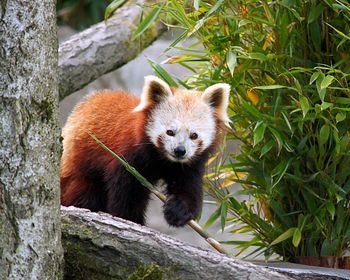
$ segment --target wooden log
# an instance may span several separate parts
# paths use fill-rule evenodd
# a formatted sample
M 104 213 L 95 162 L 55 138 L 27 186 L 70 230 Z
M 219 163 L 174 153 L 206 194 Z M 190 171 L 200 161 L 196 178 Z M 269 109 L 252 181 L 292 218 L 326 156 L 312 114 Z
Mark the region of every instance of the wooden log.
M 73 207 L 61 207 L 62 241 L 65 249 L 66 271 L 66 279 L 101 279 L 97 277 L 105 277 L 102 279 L 125 279 L 141 265 L 149 265 L 156 264 L 164 270 L 164 275 L 169 279 L 176 277 L 183 279 L 213 279 L 217 280 L 224 279 L 234 279 L 285 280 L 294 278 L 279 273 L 275 271 L 208 250 L 202 249 L 180 241 L 149 228 L 102 213 L 94 213 L 87 210 Z
M 138 25 L 142 11 L 142 5 L 148 1 L 142 0 L 129 1 L 127 5 L 117 10 L 113 16 L 106 22 L 99 23 L 73 36 L 68 40 L 60 44 L 59 49 L 59 94 L 60 100 L 83 87 L 101 76 L 118 68 L 125 64 L 134 58 L 145 48 L 149 45 L 166 30 L 166 26 L 159 21 L 155 22 L 143 35 L 134 41 L 132 41 L 132 35 Z

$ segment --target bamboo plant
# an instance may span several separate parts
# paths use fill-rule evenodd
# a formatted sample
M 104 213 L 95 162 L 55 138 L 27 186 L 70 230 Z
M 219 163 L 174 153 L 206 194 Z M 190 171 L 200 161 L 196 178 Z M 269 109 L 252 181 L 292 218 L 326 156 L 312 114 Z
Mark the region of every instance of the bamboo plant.
M 255 245 L 254 255 L 276 253 L 286 260 L 296 261 L 299 256 L 343 256 L 350 245 L 350 99 L 349 78 L 350 62 L 350 4 L 344 0 L 312 0 L 242 1 L 234 0 L 204 1 L 186 1 L 168 0 L 152 6 L 141 22 L 135 37 L 142 36 L 142 32 L 158 16 L 179 30 L 179 35 L 164 53 L 171 49 L 178 54 L 167 58 L 163 63 L 178 63 L 192 73 L 183 81 L 171 76 L 157 63 L 150 61 L 156 73 L 170 84 L 201 89 L 218 82 L 230 83 L 232 90 L 230 112 L 232 129 L 226 141 L 237 140 L 241 143 L 239 151 L 231 153 L 228 161 L 217 166 L 218 174 L 208 177 L 207 191 L 217 201 L 218 207 L 207 223 L 220 220 L 223 229 L 236 233 L 249 232 L 253 239 L 246 241 L 237 241 L 234 236 L 225 243 L 237 245 L 241 252 Z M 189 37 L 195 38 L 195 42 L 185 48 L 178 43 L 186 43 Z M 243 200 L 236 199 L 241 194 L 247 197 Z

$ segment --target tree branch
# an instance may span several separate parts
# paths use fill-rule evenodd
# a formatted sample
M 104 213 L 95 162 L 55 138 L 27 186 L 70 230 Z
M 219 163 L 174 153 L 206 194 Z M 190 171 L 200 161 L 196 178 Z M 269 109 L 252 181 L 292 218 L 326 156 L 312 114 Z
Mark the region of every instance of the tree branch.
M 177 240 L 148 228 L 102 213 L 94 213 L 87 210 L 71 207 L 61 207 L 62 234 L 63 242 L 66 253 L 65 257 L 66 263 L 66 276 L 74 277 L 74 279 L 86 279 L 87 275 L 97 278 L 97 276 L 114 277 L 124 279 L 141 264 L 148 264 L 155 263 L 160 266 L 167 269 L 181 279 L 238 279 L 281 280 L 294 279 L 263 267 L 255 265 L 211 251 L 198 248 Z
M 72 93 L 80 89 L 97 78 L 122 66 L 137 56 L 143 49 L 149 45 L 166 30 L 166 26 L 162 22 L 158 21 L 149 28 L 141 38 L 131 42 L 132 33 L 137 27 L 142 11 L 141 5 L 148 1 L 142 0 L 135 1 L 130 1 L 129 4 L 116 11 L 114 15 L 108 21 L 99 23 L 84 31 L 72 36 L 69 40 L 62 43 L 59 47 L 59 92 L 60 100 Z

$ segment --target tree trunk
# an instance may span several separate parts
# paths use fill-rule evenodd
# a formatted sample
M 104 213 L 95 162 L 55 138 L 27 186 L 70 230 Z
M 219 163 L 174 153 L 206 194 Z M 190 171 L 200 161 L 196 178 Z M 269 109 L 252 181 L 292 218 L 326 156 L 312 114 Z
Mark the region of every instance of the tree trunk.
M 100 279 L 127 279 L 129 275 L 142 266 L 149 272 L 153 270 L 152 265 L 156 264 L 164 274 L 164 279 L 179 279 L 193 280 L 197 279 L 234 280 L 248 279 L 253 280 L 274 280 L 301 279 L 284 275 L 269 269 L 233 258 L 208 250 L 198 248 L 146 227 L 103 213 L 94 213 L 84 209 L 62 206 L 62 239 L 65 250 L 65 279 L 87 280 Z
M 134 0 L 116 11 L 114 15 L 106 22 L 101 22 L 73 36 L 59 46 L 59 93 L 61 101 L 65 97 L 74 92 L 103 75 L 120 67 L 135 58 L 143 49 L 149 45 L 166 30 L 166 26 L 159 20 L 152 24 L 148 30 L 139 38 L 132 42 L 132 34 L 136 29 L 140 21 L 141 14 L 143 13 L 142 5 L 148 1 L 142 0 Z
M 59 279 L 61 275 L 62 253 L 60 237 L 59 196 L 59 159 L 60 151 L 58 119 L 57 47 L 55 0 L 0 0 L 0 279 Z

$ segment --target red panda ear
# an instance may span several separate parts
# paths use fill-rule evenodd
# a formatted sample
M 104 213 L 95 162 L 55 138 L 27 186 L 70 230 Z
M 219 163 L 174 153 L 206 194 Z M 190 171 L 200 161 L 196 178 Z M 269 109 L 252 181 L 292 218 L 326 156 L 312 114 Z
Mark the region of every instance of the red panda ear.
M 202 98 L 205 102 L 209 103 L 210 106 L 213 107 L 219 120 L 223 121 L 228 127 L 230 122 L 229 118 L 227 114 L 227 110 L 229 102 L 230 89 L 230 85 L 223 83 L 218 83 L 207 88 L 202 94 Z
M 141 111 L 146 108 L 150 106 L 158 103 L 172 95 L 172 92 L 168 84 L 167 84 L 162 80 L 158 77 L 149 75 L 145 77 L 145 82 L 141 96 L 141 100 L 138 106 L 133 110 L 134 112 Z

